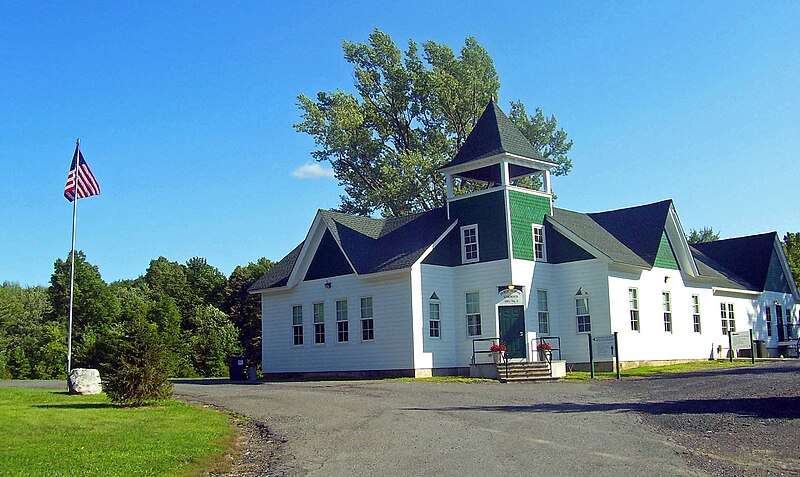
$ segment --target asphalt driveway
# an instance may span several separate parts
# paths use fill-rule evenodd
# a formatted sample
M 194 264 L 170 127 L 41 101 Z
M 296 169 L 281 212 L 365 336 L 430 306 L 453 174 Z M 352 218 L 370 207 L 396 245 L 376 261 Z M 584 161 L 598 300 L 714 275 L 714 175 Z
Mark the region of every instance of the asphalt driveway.
M 617 401 L 609 398 L 605 387 L 584 383 L 549 383 L 531 384 L 398 382 L 394 381 L 328 382 L 240 384 L 175 384 L 176 396 L 221 407 L 266 423 L 272 432 L 285 437 L 277 465 L 272 472 L 276 475 L 345 476 L 392 475 L 530 475 L 653 476 L 706 475 L 691 468 L 683 457 L 684 449 L 642 423 L 635 409 L 609 406 Z

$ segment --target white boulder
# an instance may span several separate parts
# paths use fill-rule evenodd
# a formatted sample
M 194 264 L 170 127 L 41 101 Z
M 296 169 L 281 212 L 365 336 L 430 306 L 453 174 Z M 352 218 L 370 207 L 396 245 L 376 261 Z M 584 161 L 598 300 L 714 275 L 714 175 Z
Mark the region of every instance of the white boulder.
M 76 368 L 71 370 L 68 376 L 68 385 L 70 394 L 92 395 L 99 394 L 102 390 L 100 375 L 98 369 Z

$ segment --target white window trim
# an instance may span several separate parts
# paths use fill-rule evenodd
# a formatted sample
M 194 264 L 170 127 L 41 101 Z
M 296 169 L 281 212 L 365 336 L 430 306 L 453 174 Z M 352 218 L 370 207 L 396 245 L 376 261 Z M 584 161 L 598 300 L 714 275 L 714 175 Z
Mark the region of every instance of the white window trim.
M 483 336 L 483 331 L 484 329 L 482 321 L 481 302 L 480 291 L 468 291 L 464 293 L 465 302 L 465 317 L 466 333 L 467 337 L 472 338 L 479 337 Z M 466 308 L 467 300 L 467 295 L 474 293 L 478 295 L 478 313 L 468 313 Z M 469 316 L 477 315 L 478 319 L 478 323 L 480 323 L 480 333 L 474 334 L 470 334 Z
M 375 315 L 374 311 L 375 305 L 375 301 L 373 296 L 365 296 L 359 298 L 359 311 L 360 325 L 359 334 L 362 342 L 371 342 L 375 341 Z M 371 319 L 372 331 L 372 338 L 366 339 L 364 337 L 364 322 Z M 363 313 L 364 309 L 362 301 L 365 299 L 370 299 L 371 303 L 371 316 L 365 318 Z
M 546 234 L 544 225 L 532 224 L 532 243 L 534 259 L 536 261 L 547 262 L 547 257 Z M 540 258 L 536 257 L 536 230 L 540 230 L 542 239 L 542 257 Z
M 692 320 L 692 329 L 694 333 L 702 334 L 702 318 L 700 302 L 700 294 L 691 294 Z M 698 330 L 695 330 L 695 325 L 697 326 Z M 696 303 L 694 302 L 696 297 Z M 695 317 L 697 318 L 695 321 Z
M 428 320 L 429 324 L 428 331 L 428 338 L 437 340 L 441 339 L 442 332 L 441 323 L 441 304 L 440 300 L 432 299 L 429 300 L 428 315 Z M 437 321 L 439 336 L 431 336 L 431 322 Z M 431 305 L 436 304 L 438 307 L 438 315 L 436 320 L 432 320 L 431 309 Z
M 591 315 L 590 294 L 583 294 L 575 297 L 574 296 L 574 300 L 576 312 L 575 318 L 576 330 L 578 334 L 587 334 L 591 333 L 592 324 L 591 321 Z M 578 316 L 589 316 L 589 331 L 579 331 L 578 322 Z M 587 315 L 577 315 L 577 301 L 580 299 L 586 299 Z
M 631 328 L 630 330 L 641 334 L 641 322 L 640 305 L 639 303 L 640 299 L 637 287 L 629 287 L 628 291 L 629 305 L 629 328 L 633 323 L 632 315 L 635 311 L 636 315 L 636 329 Z M 634 291 L 636 304 L 635 308 L 631 302 L 631 291 Z
M 303 346 L 305 341 L 304 334 L 305 334 L 303 320 L 303 308 L 302 304 L 296 304 L 292 306 L 292 346 Z M 295 331 L 298 327 L 300 331 L 300 335 L 302 343 L 296 344 L 295 341 Z M 301 322 L 297 325 L 294 320 L 295 316 L 294 312 L 296 308 L 299 308 L 300 313 L 299 317 Z
M 726 322 L 726 329 L 722 336 L 727 336 L 731 332 L 736 332 L 735 317 L 735 313 L 734 306 L 733 302 L 720 302 L 720 318 Z M 731 322 L 733 322 L 733 326 L 731 326 Z
M 537 330 L 540 335 L 541 333 L 541 315 L 544 314 L 546 315 L 546 322 L 548 330 L 545 334 L 550 335 L 551 333 L 551 327 L 549 305 L 549 294 L 547 289 L 537 289 Z M 546 298 L 545 302 L 547 305 L 546 309 L 542 309 L 541 305 L 541 301 L 539 299 L 539 292 L 543 292 Z
M 479 245 L 478 224 L 473 224 L 460 227 L 461 255 L 462 260 L 462 264 L 478 262 L 480 258 L 479 251 Z M 470 229 L 474 229 L 475 235 L 475 258 L 467 259 L 466 254 L 465 231 Z
M 668 323 L 670 330 L 663 329 L 665 333 L 674 333 L 674 327 L 673 314 L 672 299 L 671 292 L 667 290 L 662 290 L 662 315 L 663 319 L 662 324 L 662 328 L 665 328 Z M 669 315 L 669 320 L 667 320 L 667 315 Z M 665 309 L 665 305 L 666 305 L 668 309 Z M 666 303 L 664 300 L 666 297 Z
M 349 316 L 349 304 L 347 298 L 336 300 L 334 307 L 335 318 L 336 324 L 336 344 L 345 344 L 349 343 L 350 339 Z M 347 340 L 341 341 L 339 338 L 339 323 L 347 323 Z M 339 312 L 339 304 L 344 302 L 345 306 L 344 311 L 345 319 L 340 319 Z

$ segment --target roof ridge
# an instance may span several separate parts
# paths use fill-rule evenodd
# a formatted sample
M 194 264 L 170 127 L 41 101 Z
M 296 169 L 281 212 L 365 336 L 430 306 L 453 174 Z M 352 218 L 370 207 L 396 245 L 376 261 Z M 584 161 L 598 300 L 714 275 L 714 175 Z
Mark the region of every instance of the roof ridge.
M 777 231 L 772 231 L 768 232 L 754 234 L 737 236 L 705 242 L 701 242 L 692 245 L 700 245 L 710 243 L 717 243 L 736 240 L 753 238 L 771 235 L 778 236 Z

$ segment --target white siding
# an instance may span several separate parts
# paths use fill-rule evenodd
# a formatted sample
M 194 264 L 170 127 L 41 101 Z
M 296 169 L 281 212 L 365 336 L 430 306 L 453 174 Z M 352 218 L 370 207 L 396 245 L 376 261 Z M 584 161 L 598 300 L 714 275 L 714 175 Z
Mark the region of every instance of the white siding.
M 433 367 L 469 367 L 472 358 L 473 340 L 479 338 L 489 338 L 499 336 L 496 308 L 498 294 L 497 287 L 510 283 L 509 260 L 499 260 L 491 262 L 479 263 L 449 268 L 440 266 L 428 265 L 421 265 L 421 282 L 423 302 L 423 348 L 418 356 L 418 368 Z M 468 336 L 466 318 L 466 292 L 479 292 L 481 315 L 481 336 Z M 428 299 L 434 291 L 440 299 L 442 339 L 431 339 L 428 333 Z
M 412 327 L 411 292 L 410 272 L 406 270 L 398 273 L 368 277 L 350 275 L 302 282 L 292 289 L 262 293 L 262 368 L 265 373 L 284 372 L 310 372 L 408 369 L 414 366 Z M 373 341 L 362 341 L 360 314 L 360 297 L 373 296 L 374 324 L 375 335 Z M 348 300 L 349 342 L 338 343 L 335 307 L 336 301 L 342 299 Z M 326 344 L 314 344 L 312 306 L 316 302 L 325 302 L 325 316 Z M 292 305 L 303 305 L 304 345 L 293 346 L 292 327 Z M 324 286 L 326 281 L 331 281 L 331 289 Z
M 513 260 L 513 268 L 514 283 L 526 286 L 526 327 L 530 336 L 535 336 L 538 329 L 538 318 L 537 289 L 547 289 L 548 295 L 550 322 L 550 336 L 558 336 L 561 340 L 561 358 L 570 362 L 588 362 L 588 338 L 586 333 L 578 333 L 575 303 L 576 294 L 581 287 L 589 293 L 591 327 L 593 335 L 610 334 L 607 274 L 607 266 L 597 259 L 558 264 Z M 526 346 L 531 347 L 530 341 Z
M 752 300 L 745 295 L 719 295 L 714 293 L 710 285 L 686 281 L 680 271 L 660 268 L 654 268 L 636 273 L 610 271 L 609 282 L 612 324 L 613 331 L 619 332 L 620 361 L 692 359 L 706 359 L 719 356 L 719 345 L 723 348 L 721 356 L 725 357 L 728 346 L 728 337 L 722 333 L 720 302 L 733 303 L 737 331 L 745 331 L 751 328 L 755 316 Z M 638 288 L 640 331 L 631 330 L 628 288 Z M 672 332 L 665 331 L 662 294 L 665 290 L 670 293 L 672 309 Z M 692 295 L 698 295 L 700 301 L 701 333 L 694 332 L 693 319 Z

